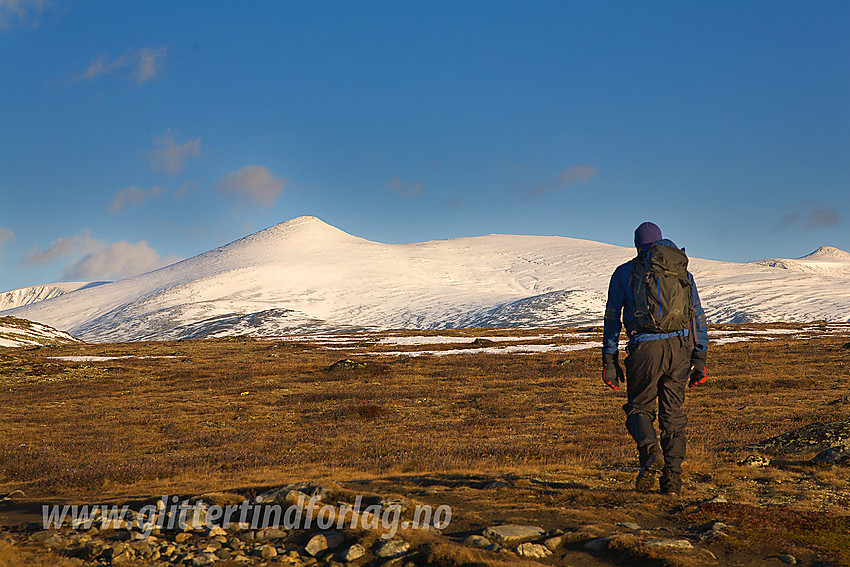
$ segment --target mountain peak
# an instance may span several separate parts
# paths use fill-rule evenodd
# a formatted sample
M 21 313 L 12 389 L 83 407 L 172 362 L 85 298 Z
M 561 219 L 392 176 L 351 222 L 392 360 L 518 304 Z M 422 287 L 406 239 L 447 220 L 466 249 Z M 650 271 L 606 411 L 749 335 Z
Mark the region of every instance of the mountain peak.
M 845 259 L 850 260 L 850 253 L 835 247 L 825 245 L 820 247 L 813 252 L 798 259 L 802 260 L 825 259 Z

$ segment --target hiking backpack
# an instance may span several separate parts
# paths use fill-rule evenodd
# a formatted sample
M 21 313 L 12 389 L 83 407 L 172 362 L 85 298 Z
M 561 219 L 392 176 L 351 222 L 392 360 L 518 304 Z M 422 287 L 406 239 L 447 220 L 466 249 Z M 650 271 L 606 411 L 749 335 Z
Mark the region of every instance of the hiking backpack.
M 644 253 L 640 254 L 633 260 L 629 283 L 635 299 L 635 322 L 634 333 L 670 333 L 688 329 L 691 325 L 693 310 L 691 300 L 692 288 L 687 270 L 688 260 L 684 250 L 655 243 Z

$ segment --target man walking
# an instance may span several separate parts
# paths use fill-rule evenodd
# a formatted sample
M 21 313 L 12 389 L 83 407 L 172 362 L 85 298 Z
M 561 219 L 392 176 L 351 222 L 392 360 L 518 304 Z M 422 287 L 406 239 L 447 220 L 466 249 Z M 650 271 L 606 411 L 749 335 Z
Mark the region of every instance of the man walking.
M 643 492 L 653 490 L 656 471 L 662 468 L 661 493 L 675 497 L 681 492 L 681 467 L 686 451 L 685 427 L 688 421 L 682 409 L 686 387 L 704 383 L 708 377 L 705 366 L 708 340 L 706 319 L 692 275 L 687 270 L 687 255 L 669 240 L 663 239 L 660 228 L 651 222 L 644 222 L 635 231 L 636 258 L 618 267 L 613 274 L 609 286 L 603 333 L 603 381 L 611 388 L 618 389 L 624 376 L 618 360 L 618 342 L 621 329 L 624 325 L 628 339 L 625 376 L 628 402 L 622 407 L 626 413 L 626 428 L 637 444 L 640 468 L 636 481 L 636 489 Z M 655 428 L 656 406 L 661 437 L 659 444 Z

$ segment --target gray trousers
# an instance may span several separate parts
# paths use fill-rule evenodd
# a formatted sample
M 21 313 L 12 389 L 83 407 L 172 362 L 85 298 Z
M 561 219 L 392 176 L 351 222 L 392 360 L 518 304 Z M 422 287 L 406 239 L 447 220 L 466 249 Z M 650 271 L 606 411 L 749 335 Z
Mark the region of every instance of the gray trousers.
M 661 438 L 661 448 L 664 455 L 665 473 L 680 474 L 686 451 L 685 429 L 687 419 L 682 409 L 689 375 L 692 344 L 690 338 L 680 337 L 661 339 L 634 343 L 628 346 L 625 367 L 627 382 L 627 403 L 622 407 L 627 414 L 626 427 L 636 442 L 642 463 L 650 451 L 659 445 L 654 425 L 656 414 L 656 405 Z

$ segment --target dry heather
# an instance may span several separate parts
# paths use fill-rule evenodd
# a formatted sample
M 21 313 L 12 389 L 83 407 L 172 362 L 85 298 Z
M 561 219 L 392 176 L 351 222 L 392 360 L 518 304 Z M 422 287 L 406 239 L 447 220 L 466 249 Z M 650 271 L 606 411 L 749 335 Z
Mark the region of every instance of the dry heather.
M 685 465 L 685 504 L 674 511 L 657 496 L 641 497 L 630 491 L 637 457 L 623 425 L 624 394 L 601 386 L 598 349 L 528 355 L 469 354 L 440 357 L 381 356 L 365 344 L 340 351 L 307 342 L 245 339 L 61 346 L 0 351 L 0 432 L 0 490 L 22 489 L 30 498 L 117 499 L 172 493 L 200 493 L 310 479 L 332 480 L 352 488 L 386 484 L 399 492 L 432 482 L 440 497 L 467 512 L 467 529 L 537 510 L 541 518 L 569 515 L 576 526 L 597 524 L 613 510 L 638 507 L 670 522 L 700 522 L 719 518 L 739 526 L 738 540 L 725 542 L 727 553 L 774 552 L 778 547 L 849 562 L 846 508 L 849 503 L 846 468 L 819 469 L 797 462 L 761 469 L 738 466 L 748 444 L 810 423 L 848 419 L 850 403 L 841 400 L 850 385 L 848 337 L 825 334 L 805 339 L 756 340 L 722 345 L 710 351 L 708 385 L 688 391 L 689 457 Z M 807 535 L 789 523 L 763 523 L 765 508 L 801 519 L 816 511 L 827 523 L 810 523 Z M 492 479 L 507 479 L 510 489 L 499 494 L 477 490 Z M 60 361 L 53 356 L 134 356 L 104 361 Z M 695 502 L 720 494 L 736 504 L 699 506 Z M 328 368 L 346 356 L 363 363 Z M 587 337 L 598 340 L 598 328 Z

